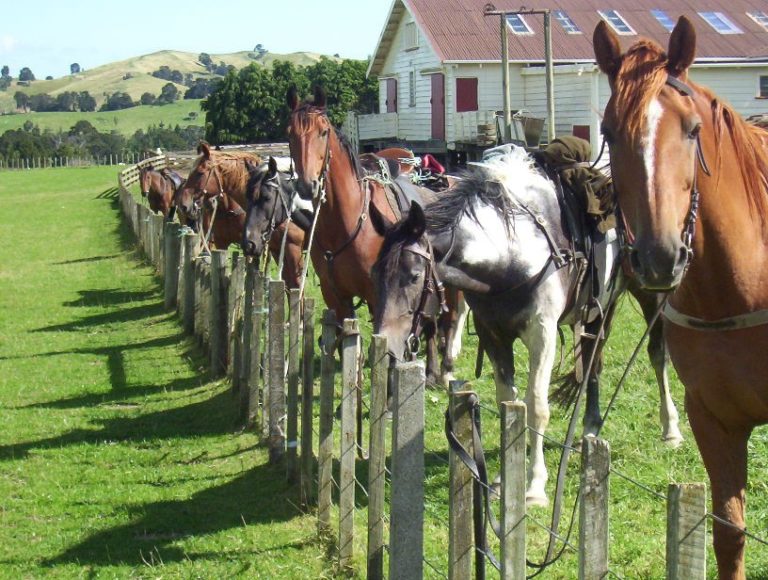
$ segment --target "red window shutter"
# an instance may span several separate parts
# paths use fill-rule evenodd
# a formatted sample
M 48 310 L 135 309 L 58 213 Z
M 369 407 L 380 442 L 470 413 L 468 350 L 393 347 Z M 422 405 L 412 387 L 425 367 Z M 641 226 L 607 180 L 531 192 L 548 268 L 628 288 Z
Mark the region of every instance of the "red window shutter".
M 478 78 L 456 78 L 456 112 L 478 111 Z
M 397 79 L 393 78 L 387 78 L 386 81 L 386 89 L 387 93 L 386 104 L 386 113 L 397 113 Z
M 587 141 L 590 141 L 590 129 L 589 125 L 573 125 L 572 132 L 573 136 L 581 138 Z

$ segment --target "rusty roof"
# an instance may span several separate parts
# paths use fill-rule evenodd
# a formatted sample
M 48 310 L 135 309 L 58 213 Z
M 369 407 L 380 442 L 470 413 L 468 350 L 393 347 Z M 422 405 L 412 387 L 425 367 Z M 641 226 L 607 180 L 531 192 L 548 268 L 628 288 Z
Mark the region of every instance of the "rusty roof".
M 601 18 L 599 11 L 616 10 L 637 34 L 619 36 L 624 49 L 641 37 L 652 38 L 666 48 L 670 32 L 651 14 L 651 10 L 662 10 L 675 22 L 680 15 L 686 15 L 694 24 L 697 34 L 697 61 L 768 60 L 768 31 L 748 16 L 747 12 L 762 12 L 768 15 L 768 1 L 762 0 L 684 0 L 543 0 L 538 4 L 526 3 L 529 9 L 563 10 L 580 30 L 581 34 L 568 34 L 556 19 L 552 16 L 552 35 L 553 59 L 557 62 L 576 62 L 593 61 L 592 32 Z M 389 17 L 384 27 L 371 64 L 371 73 L 379 73 L 391 45 L 393 35 L 406 10 L 412 14 L 426 39 L 442 62 L 501 61 L 500 16 L 485 16 L 484 9 L 489 0 L 394 0 Z M 527 15 L 523 19 L 533 31 L 533 35 L 519 35 L 509 31 L 509 57 L 511 61 L 534 62 L 544 60 L 543 16 Z M 743 32 L 738 34 L 720 34 L 698 14 L 707 11 L 722 13 Z M 499 12 L 520 10 L 521 0 L 496 0 L 492 3 Z

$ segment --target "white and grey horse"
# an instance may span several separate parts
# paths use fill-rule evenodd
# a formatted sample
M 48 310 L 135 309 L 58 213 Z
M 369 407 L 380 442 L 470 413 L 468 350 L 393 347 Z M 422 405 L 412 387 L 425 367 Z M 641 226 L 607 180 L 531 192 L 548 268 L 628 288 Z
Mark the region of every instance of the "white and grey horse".
M 530 366 L 526 395 L 531 455 L 527 501 L 530 505 L 546 505 L 547 474 L 543 452 L 543 437 L 550 418 L 548 394 L 558 339 L 558 325 L 575 325 L 586 312 L 612 314 L 618 296 L 626 287 L 618 258 L 607 260 L 609 272 L 618 274 L 597 293 L 579 266 L 578 245 L 564 218 L 564 211 L 552 182 L 539 171 L 523 149 L 507 146 L 502 154 L 470 167 L 459 183 L 423 208 L 414 203 L 407 217 L 394 225 L 379 222 L 379 227 L 386 231 L 385 241 L 374 271 L 381 303 L 374 320 L 375 331 L 387 336 L 391 354 L 399 360 L 409 356 L 408 337 L 414 316 L 422 316 L 419 305 L 425 303 L 425 290 L 440 283 L 463 290 L 474 317 L 480 344 L 492 361 L 498 402 L 516 399 L 512 342 L 520 337 L 529 352 Z M 659 322 L 651 334 L 649 350 L 660 383 L 663 438 L 672 444 L 681 442 L 677 413 L 669 394 L 666 377 L 666 353 Z M 598 431 L 601 419 L 598 396 L 598 363 L 588 381 L 584 426 L 585 433 Z M 658 303 L 655 295 L 634 293 L 649 321 Z M 584 347 L 582 357 L 592 351 Z M 589 323 L 599 326 L 599 318 Z

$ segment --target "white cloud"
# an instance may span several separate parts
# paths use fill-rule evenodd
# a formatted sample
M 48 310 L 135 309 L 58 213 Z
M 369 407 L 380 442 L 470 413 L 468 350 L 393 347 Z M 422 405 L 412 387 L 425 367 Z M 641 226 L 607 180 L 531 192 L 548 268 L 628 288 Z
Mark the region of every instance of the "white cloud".
M 0 36 L 0 54 L 12 52 L 16 45 L 17 41 L 15 37 L 8 35 Z

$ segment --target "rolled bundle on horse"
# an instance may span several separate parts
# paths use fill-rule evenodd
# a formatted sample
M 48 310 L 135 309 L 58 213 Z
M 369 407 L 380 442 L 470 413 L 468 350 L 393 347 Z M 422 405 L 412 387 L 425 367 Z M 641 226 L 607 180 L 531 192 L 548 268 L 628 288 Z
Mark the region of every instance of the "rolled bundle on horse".
M 545 505 L 547 473 L 543 453 L 543 439 L 549 419 L 548 389 L 557 348 L 558 324 L 574 325 L 576 337 L 581 340 L 581 359 L 588 362 L 595 348 L 599 356 L 603 344 L 588 337 L 606 337 L 618 295 L 626 288 L 618 255 L 608 265 L 610 283 L 602 284 L 602 291 L 595 293 L 595 264 L 589 261 L 585 231 L 577 231 L 580 217 L 566 218 L 571 204 L 521 147 L 503 146 L 481 163 L 471 165 L 454 186 L 423 208 L 415 202 L 402 222 L 387 227 L 384 242 L 374 271 L 380 302 L 375 321 L 375 331 L 384 334 L 396 357 L 407 355 L 414 320 L 424 315 L 429 289 L 442 284 L 463 290 L 473 314 L 481 347 L 491 359 L 499 402 L 517 399 L 512 343 L 519 337 L 530 352 L 530 370 L 526 394 L 531 454 L 527 500 L 530 505 Z M 658 326 L 649 349 L 660 382 L 664 438 L 676 445 L 681 439 L 677 424 L 677 413 L 669 396 L 666 378 L 664 347 Z M 588 375 L 585 432 L 597 432 L 601 423 L 598 394 L 599 360 Z M 644 293 L 636 294 L 650 320 L 658 301 L 653 295 Z
M 714 522 L 714 545 L 720 579 L 744 579 L 744 518 L 748 441 L 753 428 L 768 422 L 768 275 L 768 133 L 744 122 L 737 113 L 709 90 L 691 81 L 687 74 L 696 54 L 696 33 L 690 21 L 682 16 L 671 34 L 667 51 L 650 40 L 640 40 L 622 54 L 617 36 L 602 21 L 593 32 L 596 60 L 610 82 L 611 92 L 601 128 L 610 149 L 612 172 L 621 209 L 632 237 L 631 263 L 638 280 L 647 288 L 670 293 L 664 329 L 672 360 L 685 387 L 685 402 L 691 427 L 711 482 L 713 512 L 725 521 Z

